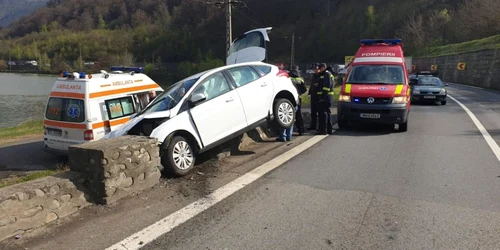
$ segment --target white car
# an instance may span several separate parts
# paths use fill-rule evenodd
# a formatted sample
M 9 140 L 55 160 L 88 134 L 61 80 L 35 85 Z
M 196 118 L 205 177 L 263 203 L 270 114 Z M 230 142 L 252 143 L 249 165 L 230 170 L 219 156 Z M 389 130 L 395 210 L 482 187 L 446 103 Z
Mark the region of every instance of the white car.
M 232 139 L 269 121 L 273 121 L 283 128 L 288 128 L 293 125 L 295 117 L 295 108 L 298 102 L 298 93 L 285 71 L 279 70 L 277 66 L 261 62 L 266 58 L 265 42 L 269 40 L 267 32 L 272 28 L 251 30 L 233 41 L 227 61 L 228 65 L 193 75 L 174 84 L 161 94 L 147 107 L 119 129 L 108 134 L 105 138 L 110 138 L 125 135 L 137 135 L 148 136 L 159 139 L 163 167 L 170 173 L 177 176 L 185 175 L 193 169 L 197 155 Z

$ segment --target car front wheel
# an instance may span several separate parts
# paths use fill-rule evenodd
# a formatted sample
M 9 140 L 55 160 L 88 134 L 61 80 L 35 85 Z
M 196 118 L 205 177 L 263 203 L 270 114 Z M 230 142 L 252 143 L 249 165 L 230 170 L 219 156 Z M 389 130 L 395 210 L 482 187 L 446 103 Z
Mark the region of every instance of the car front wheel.
M 182 136 L 174 136 L 165 151 L 161 159 L 161 162 L 164 167 L 166 172 L 175 176 L 183 176 L 189 173 L 194 167 L 196 158 L 193 146 L 192 146 L 191 142 Z
M 279 126 L 286 129 L 291 127 L 294 123 L 295 119 L 295 108 L 291 101 L 287 99 L 282 98 L 275 101 L 273 109 L 275 119 Z

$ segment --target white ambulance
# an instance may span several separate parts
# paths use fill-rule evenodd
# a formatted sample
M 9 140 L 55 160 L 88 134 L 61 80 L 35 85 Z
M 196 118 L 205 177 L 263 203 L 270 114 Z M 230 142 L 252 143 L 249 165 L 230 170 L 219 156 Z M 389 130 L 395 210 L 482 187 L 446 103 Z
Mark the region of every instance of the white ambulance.
M 110 73 L 102 70 L 100 74 L 70 73 L 65 72 L 56 80 L 49 97 L 45 111 L 44 128 L 44 151 L 60 155 L 67 155 L 69 146 L 103 138 L 107 134 L 123 125 L 132 117 L 147 106 L 157 94 L 164 91 L 161 87 L 146 75 L 141 73 L 144 68 L 132 67 L 114 67 Z M 123 71 L 131 71 L 126 73 Z

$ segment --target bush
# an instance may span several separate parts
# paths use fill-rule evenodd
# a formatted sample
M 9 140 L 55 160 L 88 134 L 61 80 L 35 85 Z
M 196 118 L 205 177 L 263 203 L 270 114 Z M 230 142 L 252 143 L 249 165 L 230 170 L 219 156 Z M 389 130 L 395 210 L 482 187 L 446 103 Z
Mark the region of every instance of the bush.
M 8 69 L 8 65 L 7 64 L 4 60 L 0 60 L 0 70 L 4 70 Z

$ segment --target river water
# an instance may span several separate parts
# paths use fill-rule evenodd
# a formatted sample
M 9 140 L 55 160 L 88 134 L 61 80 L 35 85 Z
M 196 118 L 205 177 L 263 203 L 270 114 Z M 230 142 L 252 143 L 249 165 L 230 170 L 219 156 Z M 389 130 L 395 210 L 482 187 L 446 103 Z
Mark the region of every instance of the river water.
M 0 73 L 0 128 L 16 126 L 24 122 L 43 119 L 45 106 L 53 84 L 58 76 L 56 75 L 19 74 L 9 73 Z

